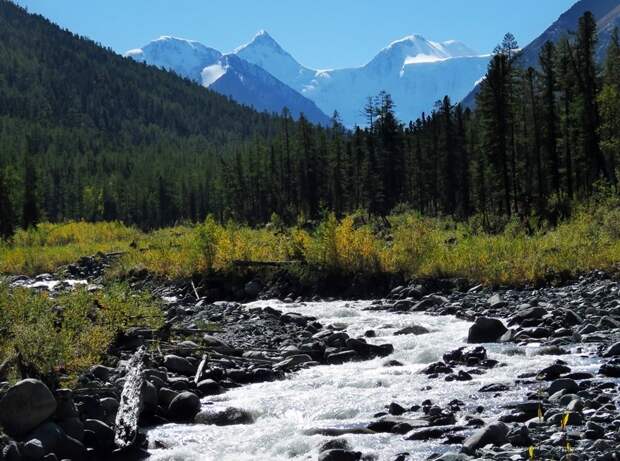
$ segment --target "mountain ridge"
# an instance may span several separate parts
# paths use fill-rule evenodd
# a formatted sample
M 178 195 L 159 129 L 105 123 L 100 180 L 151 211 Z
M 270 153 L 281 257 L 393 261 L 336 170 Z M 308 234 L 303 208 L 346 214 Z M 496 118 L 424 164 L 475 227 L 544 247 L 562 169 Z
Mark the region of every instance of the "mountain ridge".
M 287 51 L 266 30 L 261 30 L 247 43 L 236 48 L 228 55 L 222 54 L 218 59 L 231 55 L 235 55 L 247 62 L 257 66 L 313 103 L 325 114 L 339 113 L 344 124 L 350 127 L 364 124 L 365 120 L 361 113 L 368 97 L 373 96 L 384 90 L 392 94 L 396 103 L 399 117 L 406 120 L 416 119 L 422 112 L 429 112 L 433 109 L 435 102 L 447 94 L 456 101 L 462 98 L 485 73 L 488 56 L 479 54 L 460 41 L 452 40 L 437 42 L 429 40 L 418 34 L 413 34 L 394 41 L 380 51 L 367 63 L 358 67 L 325 70 L 306 67 Z M 216 81 L 225 74 L 224 65 L 206 61 L 200 76 L 193 72 L 193 79 L 217 90 Z M 229 88 L 227 94 L 235 98 L 235 91 L 240 91 L 239 102 L 253 103 L 248 87 L 242 90 L 239 85 L 225 85 Z M 146 54 L 145 60 L 156 65 L 165 62 L 169 69 L 175 70 L 174 63 Z M 126 56 L 142 58 L 138 50 L 130 50 Z M 187 66 L 182 60 L 178 65 L 182 73 Z M 172 50 L 171 55 L 165 58 L 173 59 L 176 50 Z M 238 77 L 242 75 L 241 71 L 236 70 Z M 150 44 L 142 48 L 148 50 Z
M 199 83 L 206 87 L 232 98 L 242 104 L 254 107 L 257 111 L 265 111 L 273 113 L 280 113 L 284 107 L 288 108 L 295 119 L 299 118 L 302 113 L 312 122 L 324 125 L 330 124 L 330 118 L 325 114 L 309 99 L 280 81 L 260 67 L 239 58 L 235 59 L 233 54 L 224 54 L 197 41 L 168 36 L 162 36 L 143 47 L 127 51 L 124 56 L 134 60 L 162 68 Z

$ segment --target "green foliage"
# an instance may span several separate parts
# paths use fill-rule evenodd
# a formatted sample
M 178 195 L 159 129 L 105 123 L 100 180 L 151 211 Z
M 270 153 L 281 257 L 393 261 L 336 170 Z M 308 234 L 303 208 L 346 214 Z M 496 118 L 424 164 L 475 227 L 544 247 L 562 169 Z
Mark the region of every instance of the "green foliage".
M 132 326 L 159 328 L 163 323 L 163 314 L 156 301 L 148 295 L 133 292 L 123 285 L 115 284 L 103 290 L 92 293 L 84 289 L 77 289 L 53 299 L 46 294 L 18 288 L 12 289 L 4 284 L 0 285 L 0 358 L 19 353 L 24 361 L 42 374 L 63 370 L 72 375 L 82 371 L 100 360 L 118 334 Z
M 209 271 L 213 269 L 216 260 L 218 243 L 219 243 L 221 234 L 221 229 L 216 222 L 212 215 L 209 215 L 203 224 L 196 227 L 196 243 L 203 260 L 203 267 Z

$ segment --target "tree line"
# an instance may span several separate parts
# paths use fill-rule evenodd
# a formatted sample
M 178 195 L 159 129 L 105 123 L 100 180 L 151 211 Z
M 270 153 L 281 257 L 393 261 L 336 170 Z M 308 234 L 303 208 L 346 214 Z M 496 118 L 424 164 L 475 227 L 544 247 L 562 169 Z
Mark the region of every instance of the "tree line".
M 4 22 L 0 32 L 0 234 L 7 237 L 18 227 L 31 227 L 41 220 L 120 220 L 146 229 L 171 225 L 181 221 L 202 221 L 208 215 L 256 225 L 270 220 L 274 213 L 286 222 L 317 220 L 327 209 L 339 215 L 359 209 L 381 217 L 403 207 L 464 220 L 477 213 L 488 223 L 498 216 L 557 221 L 569 213 L 572 202 L 588 198 L 602 182 L 617 190 L 618 160 L 620 153 L 620 42 L 615 30 L 603 65 L 595 61 L 596 23 L 590 12 L 582 16 L 576 33 L 542 47 L 537 68 L 521 68 L 517 40 L 508 33 L 492 56 L 473 111 L 444 97 L 430 113 L 406 124 L 396 119 L 394 102 L 387 92 L 369 99 L 363 110 L 367 120 L 364 127 L 345 128 L 335 113 L 331 127 L 314 126 L 302 116 L 295 121 L 285 109 L 282 114 L 260 114 L 166 72 L 126 60 L 15 6 L 8 10 L 0 9 Z

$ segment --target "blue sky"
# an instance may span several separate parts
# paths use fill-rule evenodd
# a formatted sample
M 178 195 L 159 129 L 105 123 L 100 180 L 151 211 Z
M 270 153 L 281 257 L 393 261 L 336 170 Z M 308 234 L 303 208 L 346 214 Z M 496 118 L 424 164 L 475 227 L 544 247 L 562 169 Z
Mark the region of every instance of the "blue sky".
M 315 68 L 329 68 L 362 65 L 393 40 L 415 33 L 437 41 L 456 39 L 481 52 L 490 52 L 508 30 L 514 33 L 521 44 L 526 44 L 539 34 L 577 0 L 406 0 L 133 0 L 16 0 L 22 5 L 77 33 L 87 36 L 121 53 L 129 49 L 139 47 L 162 35 L 172 35 L 196 40 L 225 52 L 249 41 L 259 29 L 265 29 L 288 51 L 303 64 Z

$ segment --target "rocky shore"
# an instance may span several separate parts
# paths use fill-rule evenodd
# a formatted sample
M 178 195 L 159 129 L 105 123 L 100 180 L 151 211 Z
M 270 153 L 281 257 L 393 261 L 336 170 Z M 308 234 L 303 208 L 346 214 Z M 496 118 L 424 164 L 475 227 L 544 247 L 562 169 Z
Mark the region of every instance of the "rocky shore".
M 500 342 L 513 344 L 515 354 L 524 354 L 525 348 L 535 348 L 535 354 L 549 356 L 573 353 L 584 355 L 600 364 L 596 373 L 575 372 L 560 360 L 533 373 L 515 375 L 510 382 L 493 383 L 477 390 L 481 393 L 500 394 L 514 388 L 523 389 L 522 399 L 507 403 L 499 414 L 489 418 L 484 408 L 464 401 L 434 402 L 421 396 L 417 402 L 404 395 L 401 401 L 386 402 L 369 423 L 353 429 L 321 428 L 314 432 L 334 437 L 320 449 L 320 461 L 375 459 L 372 455 L 357 451 L 346 434 L 392 433 L 411 441 L 436 440 L 451 447 L 449 452 L 433 455 L 429 459 L 456 460 L 462 459 L 515 460 L 521 459 L 620 460 L 620 396 L 620 284 L 599 271 L 562 286 L 533 289 L 491 289 L 480 286 L 470 287 L 458 281 L 424 281 L 396 287 L 383 299 L 373 302 L 369 309 L 398 313 L 423 312 L 431 316 L 454 315 L 472 323 L 467 340 L 472 346 L 445 351 L 443 359 L 421 370 L 430 384 L 467 380 L 502 365 L 488 350 L 487 343 Z M 359 337 L 351 337 L 340 324 L 323 325 L 313 317 L 266 307 L 251 307 L 231 301 L 214 302 L 204 288 L 184 284 L 157 286 L 135 275 L 135 286 L 148 287 L 165 301 L 166 326 L 159 331 L 132 329 L 119 338 L 104 362 L 81 376 L 75 389 L 52 389 L 34 378 L 0 386 L 0 421 L 5 433 L 0 439 L 1 460 L 132 459 L 148 455 L 146 438 L 141 430 L 128 437 L 120 416 L 128 407 L 126 398 L 138 351 L 147 350 L 141 355 L 137 426 L 142 429 L 169 422 L 215 425 L 252 424 L 255 416 L 243 408 L 209 406 L 209 397 L 248 384 L 287 378 L 287 374 L 312 366 L 387 357 L 383 366 L 397 367 L 402 364 L 388 357 L 394 350 L 390 344 L 376 344 L 372 328 Z M 69 269 L 97 289 L 102 261 L 84 260 Z M 53 276 L 41 276 L 39 280 L 13 279 L 12 283 L 50 290 L 70 289 L 72 283 L 55 284 Z M 242 295 L 247 299 L 273 295 L 273 286 L 246 280 Z M 397 334 L 418 335 L 426 333 L 420 325 L 411 325 Z M 291 306 L 306 301 L 292 291 L 284 297 Z M 404 452 L 393 461 L 415 460 Z M 279 285 L 278 292 L 288 291 L 285 284 Z M 161 442 L 150 440 L 153 447 Z

